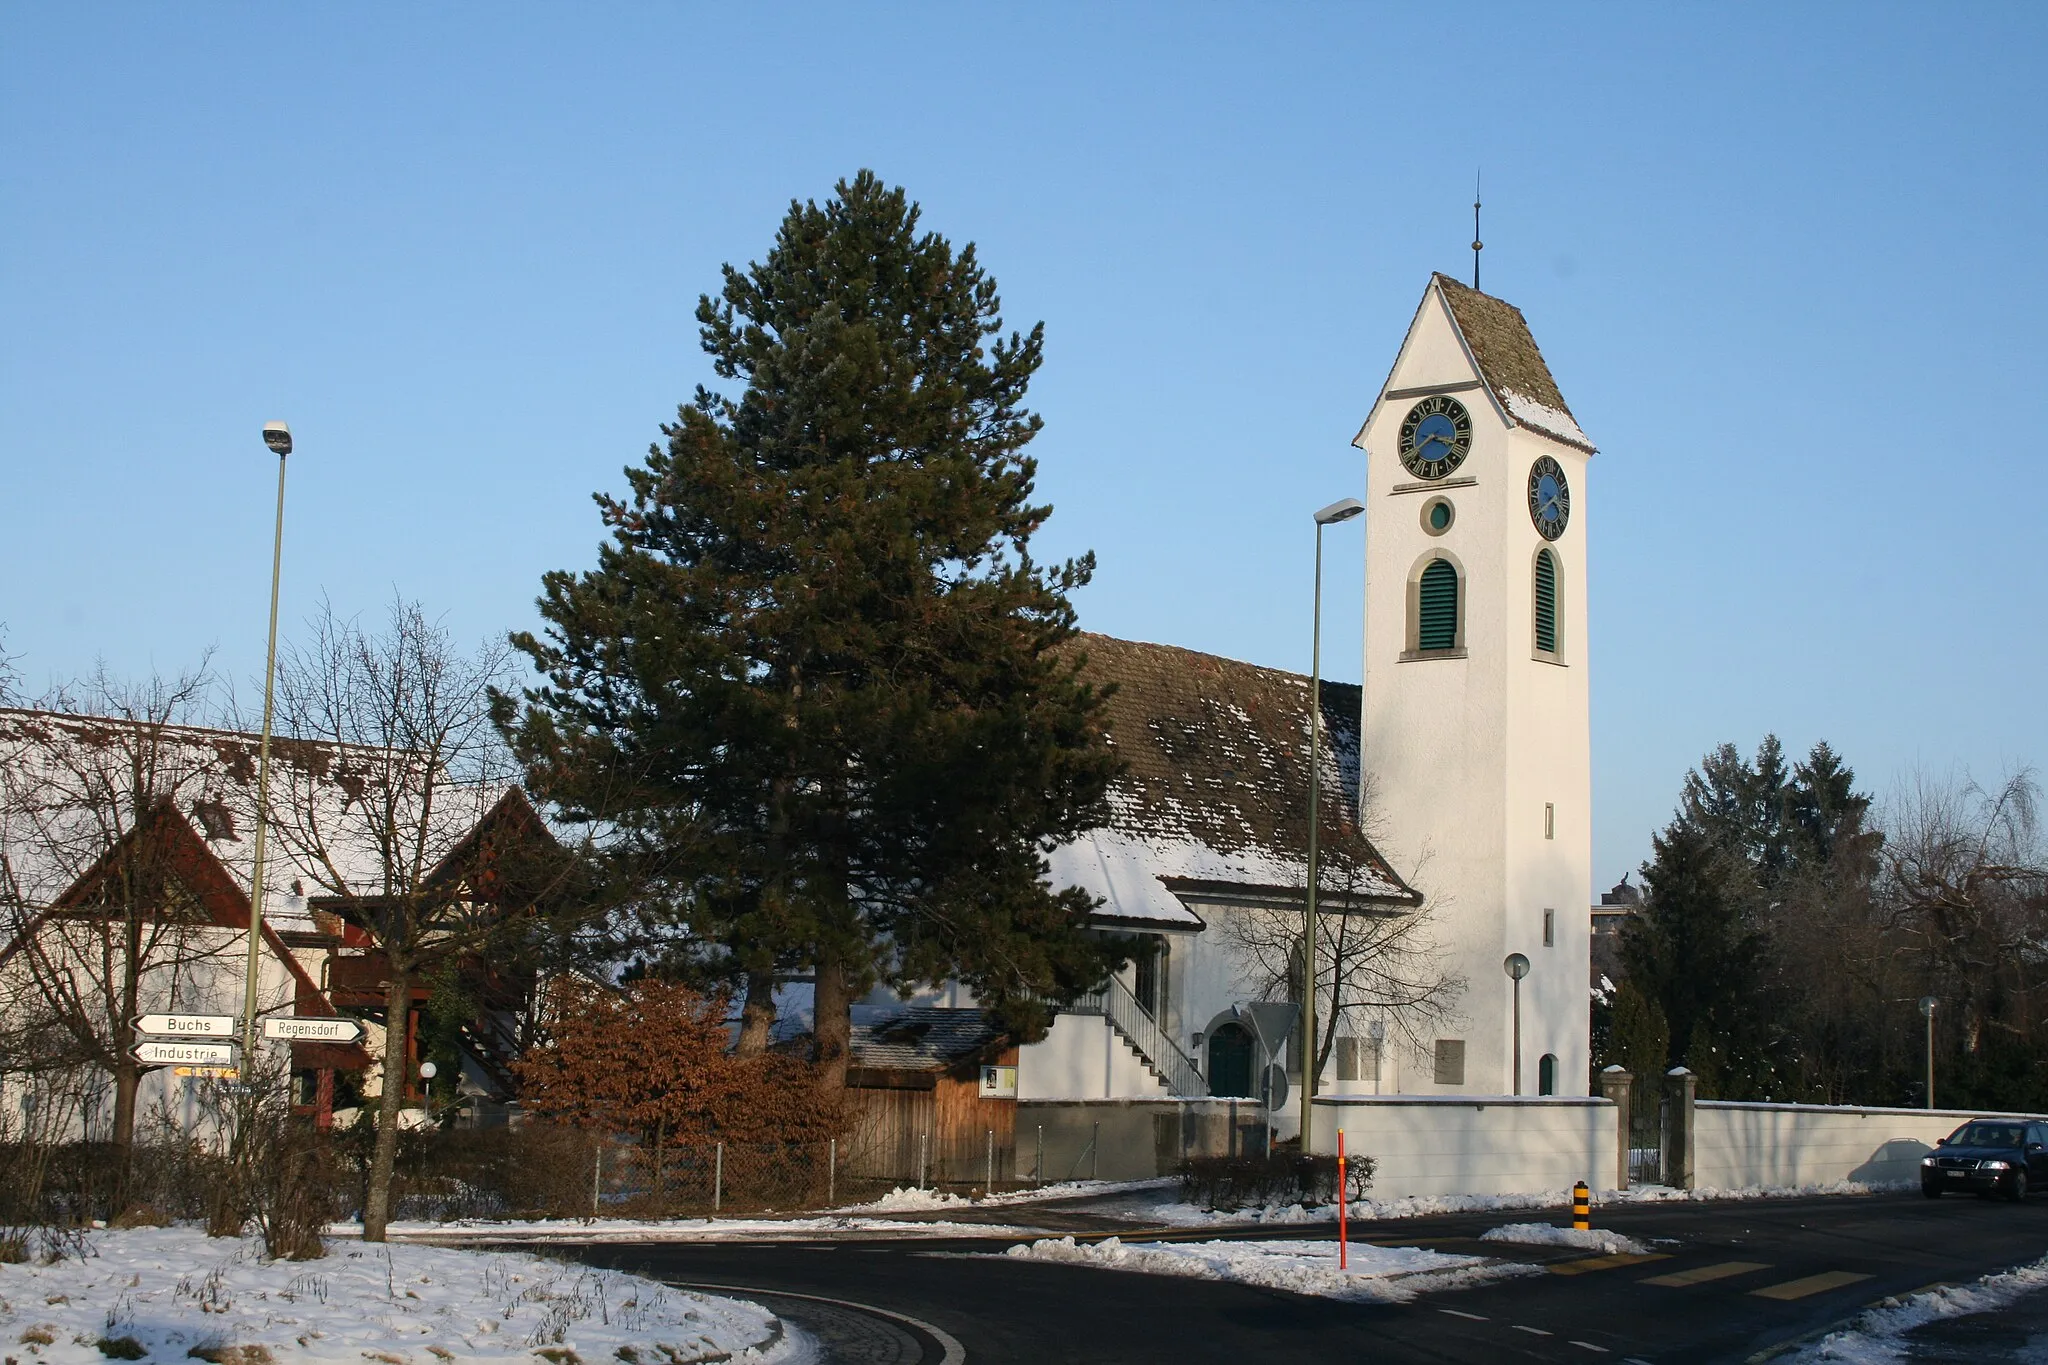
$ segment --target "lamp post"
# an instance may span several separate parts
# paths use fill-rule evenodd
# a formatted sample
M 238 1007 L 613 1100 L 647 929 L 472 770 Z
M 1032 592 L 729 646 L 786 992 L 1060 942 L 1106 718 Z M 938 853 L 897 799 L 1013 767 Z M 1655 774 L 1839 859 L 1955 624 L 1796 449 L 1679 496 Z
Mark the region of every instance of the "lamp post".
M 1316 973 L 1320 748 L 1320 597 L 1322 558 L 1323 527 L 1352 519 L 1366 510 L 1363 503 L 1354 498 L 1346 498 L 1315 512 L 1315 562 L 1312 619 L 1312 672 L 1310 696 L 1311 742 L 1309 759 L 1307 869 L 1304 935 L 1301 1036 L 1303 1071 L 1300 1105 L 1300 1150 L 1305 1155 L 1309 1150 L 1313 1099 L 1316 1089 L 1316 1025 L 1314 977 Z
M 422 1107 L 426 1116 L 431 1120 L 431 1082 L 438 1073 L 438 1067 L 431 1059 L 421 1062 L 418 1073 L 422 1081 Z
M 261 933 L 264 906 L 269 755 L 272 731 L 275 665 L 286 464 L 294 444 L 287 424 L 280 421 L 266 423 L 261 434 L 266 447 L 279 457 L 278 480 L 262 724 L 259 752 L 257 806 L 255 818 L 249 935 L 243 1008 L 241 1079 L 246 1084 L 253 1068 L 257 1018 Z
M 1926 1108 L 1931 1111 L 1935 1108 L 1934 1091 L 1934 1019 L 1939 1003 L 1936 997 L 1929 995 L 1918 1000 L 1918 1008 L 1926 1020 Z
M 1524 955 L 1517 952 L 1508 955 L 1503 961 L 1503 969 L 1513 982 L 1512 1031 L 1513 1074 L 1513 1093 L 1519 1097 L 1521 1091 L 1521 1037 L 1520 1014 L 1520 983 L 1530 970 L 1530 960 Z

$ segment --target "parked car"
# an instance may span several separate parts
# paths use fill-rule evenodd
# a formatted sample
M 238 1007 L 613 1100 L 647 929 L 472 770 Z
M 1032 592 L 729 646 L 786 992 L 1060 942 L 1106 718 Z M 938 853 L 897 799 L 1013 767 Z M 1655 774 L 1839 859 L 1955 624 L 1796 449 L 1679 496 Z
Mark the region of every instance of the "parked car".
M 1921 1185 L 1924 1196 L 1935 1199 L 1947 1192 L 1999 1193 L 2011 1200 L 2022 1200 L 2032 1187 L 2048 1188 L 2048 1123 L 2036 1120 L 1979 1118 L 1970 1120 L 1938 1142 L 1935 1150 L 1921 1161 Z

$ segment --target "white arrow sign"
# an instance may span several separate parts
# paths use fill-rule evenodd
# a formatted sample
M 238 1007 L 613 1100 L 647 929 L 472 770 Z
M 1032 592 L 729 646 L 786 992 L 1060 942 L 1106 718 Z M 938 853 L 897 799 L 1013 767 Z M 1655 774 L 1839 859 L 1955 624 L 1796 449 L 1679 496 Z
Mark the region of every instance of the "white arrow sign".
M 265 1038 L 302 1041 L 353 1042 L 362 1037 L 363 1029 L 358 1020 L 342 1017 L 279 1017 L 263 1019 L 263 1034 Z
M 140 1016 L 136 1021 L 136 1030 L 142 1034 L 183 1037 L 233 1037 L 237 1031 L 237 1017 L 229 1015 L 154 1013 Z
M 137 1061 L 146 1065 L 218 1065 L 230 1063 L 234 1060 L 235 1048 L 229 1043 L 188 1043 L 157 1041 L 144 1041 L 135 1048 L 134 1055 Z

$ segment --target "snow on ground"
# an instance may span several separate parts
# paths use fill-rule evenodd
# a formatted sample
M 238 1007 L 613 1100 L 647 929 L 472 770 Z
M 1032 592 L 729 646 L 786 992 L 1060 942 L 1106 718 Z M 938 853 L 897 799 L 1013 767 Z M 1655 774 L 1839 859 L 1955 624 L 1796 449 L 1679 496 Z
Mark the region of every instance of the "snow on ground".
M 1424 1195 L 1358 1200 L 1350 1205 L 1349 1216 L 1356 1219 L 1389 1220 L 1441 1214 L 1569 1207 L 1572 1201 L 1571 1190 L 1498 1195 Z M 1593 1197 L 1595 1207 L 1637 1203 L 1737 1200 L 1863 1194 L 1913 1188 L 1904 1184 L 1834 1182 L 1799 1186 L 1680 1189 L 1662 1186 L 1639 1186 L 1623 1191 L 1601 1191 Z M 1166 1203 L 1142 1211 L 1162 1224 L 1185 1227 L 1335 1222 L 1336 1206 L 1271 1205 L 1233 1210 L 1210 1210 L 1190 1203 Z
M 2048 1289 L 2048 1257 L 2029 1265 L 1986 1277 L 1968 1285 L 1946 1287 L 1889 1300 L 1863 1314 L 1854 1328 L 1831 1333 L 1790 1359 L 1795 1362 L 1848 1362 L 1852 1365 L 1888 1365 L 1908 1359 L 1909 1345 L 1903 1338 L 1914 1328 L 1941 1319 L 1998 1311 L 2024 1295 Z
M 955 1207 L 972 1207 L 976 1201 L 966 1196 L 939 1190 L 906 1186 L 899 1186 L 874 1201 L 844 1207 L 840 1212 L 849 1213 L 926 1211 Z
M 441 1222 L 411 1221 L 390 1223 L 386 1234 L 395 1241 L 443 1243 L 550 1243 L 596 1241 L 650 1242 L 807 1240 L 849 1233 L 911 1237 L 1013 1237 L 1030 1235 L 1038 1230 L 1029 1227 L 933 1220 L 825 1215 L 803 1217 L 632 1219 L 613 1218 L 508 1220 L 458 1219 Z M 360 1223 L 329 1225 L 330 1235 L 360 1236 Z
M 1600 1252 L 1604 1254 L 1645 1254 L 1649 1249 L 1642 1243 L 1608 1230 L 1594 1228 L 1584 1229 L 1533 1223 L 1507 1225 L 1491 1229 L 1481 1235 L 1481 1240 L 1524 1245 L 1541 1245 L 1567 1247 Z
M 1122 1181 L 1088 1180 L 1065 1181 L 990 1195 L 980 1201 L 986 1205 L 1000 1206 L 1079 1197 L 1103 1196 L 1172 1188 L 1180 1183 L 1178 1177 L 1167 1176 L 1148 1179 Z
M 809 1355 L 809 1345 L 755 1303 L 680 1291 L 619 1272 L 568 1266 L 528 1256 L 405 1245 L 331 1244 L 328 1257 L 312 1262 L 266 1262 L 258 1239 L 210 1239 L 197 1229 L 163 1228 L 96 1232 L 87 1237 L 85 1256 L 49 1264 L 0 1264 L 0 1330 L 9 1354 L 40 1365 L 106 1365 L 110 1358 L 202 1359 L 222 1365 L 296 1365 L 300 1363 L 435 1365 L 442 1361 L 519 1362 L 523 1365 L 677 1365 L 730 1358 L 737 1362 L 793 1361 Z
M 1353 1300 L 1384 1302 L 1406 1301 L 1427 1290 L 1460 1288 L 1511 1275 L 1541 1273 L 1534 1267 L 1419 1249 L 1352 1244 L 1348 1269 L 1339 1269 L 1337 1245 L 1327 1241 L 1215 1241 L 1195 1243 L 1126 1243 L 1114 1237 L 1095 1243 L 1078 1243 L 1070 1236 L 1013 1246 L 1007 1257 L 1129 1271 L 1235 1282 L 1305 1294 Z

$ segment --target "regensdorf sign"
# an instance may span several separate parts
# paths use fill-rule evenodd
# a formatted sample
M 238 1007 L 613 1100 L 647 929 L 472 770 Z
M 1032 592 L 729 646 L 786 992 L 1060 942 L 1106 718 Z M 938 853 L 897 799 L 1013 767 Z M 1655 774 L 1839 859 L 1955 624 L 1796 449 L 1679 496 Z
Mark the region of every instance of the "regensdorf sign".
M 341 1017 L 278 1017 L 263 1020 L 263 1036 L 267 1039 L 280 1040 L 334 1042 L 346 1043 L 358 1040 L 363 1034 L 362 1025 L 356 1019 Z
M 179 1042 L 148 1040 L 137 1045 L 133 1054 L 136 1060 L 145 1065 L 223 1065 L 233 1062 L 236 1049 L 232 1044 L 204 1042 Z

